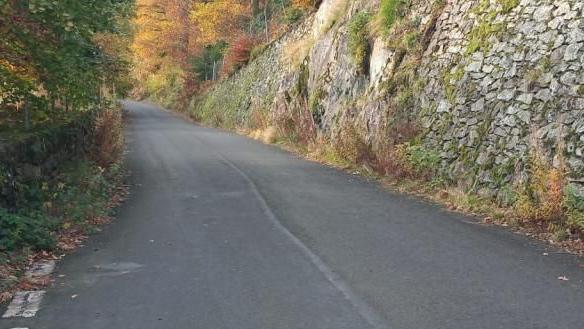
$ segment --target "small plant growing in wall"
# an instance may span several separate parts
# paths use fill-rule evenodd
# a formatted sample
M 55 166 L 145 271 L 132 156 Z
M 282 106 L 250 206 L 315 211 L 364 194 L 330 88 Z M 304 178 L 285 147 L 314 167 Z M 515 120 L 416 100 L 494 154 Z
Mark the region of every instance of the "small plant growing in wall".
M 411 0 L 381 0 L 380 9 L 378 15 L 376 16 L 374 24 L 375 26 L 374 30 L 381 33 L 383 35 L 387 36 L 394 25 L 398 20 L 406 15 L 408 9 L 411 4 Z
M 308 102 L 309 109 L 313 117 L 314 121 L 316 125 L 321 125 L 322 117 L 324 113 L 324 108 L 321 104 L 321 102 L 328 94 L 321 88 L 317 88 L 310 96 Z
M 466 54 L 471 54 L 478 51 L 488 52 L 491 46 L 489 42 L 489 37 L 502 33 L 506 28 L 504 23 L 494 23 L 494 22 L 498 14 L 506 14 L 519 5 L 520 1 L 518 0 L 497 0 L 496 8 L 490 9 L 492 5 L 489 0 L 483 0 L 473 8 L 472 12 L 478 16 L 478 23 L 472 30 L 469 35 L 469 43 L 467 47 Z
M 518 6 L 520 2 L 520 0 L 498 0 L 499 3 L 502 7 L 502 12 L 504 13 L 508 13 Z
M 553 233 L 555 240 L 564 240 L 570 231 L 583 233 L 584 229 L 584 197 L 577 192 L 568 182 L 564 160 L 564 146 L 562 140 L 557 141 L 556 153 L 559 165 L 553 166 L 546 160 L 539 145 L 532 146 L 531 153 L 528 164 L 529 179 L 518 190 L 515 208 L 516 213 L 523 222 L 531 222 L 547 225 L 547 230 Z
M 423 145 L 415 143 L 408 143 L 405 148 L 405 152 L 409 164 L 416 175 L 428 179 L 432 177 L 436 173 L 436 169 L 439 167 L 441 159 L 439 153 L 433 150 L 427 148 Z
M 568 186 L 565 191 L 565 195 L 564 204 L 567 211 L 567 224 L 571 227 L 584 233 L 584 195 L 578 192 L 574 186 Z
M 371 51 L 368 36 L 368 25 L 371 19 L 371 15 L 367 12 L 360 12 L 353 17 L 349 23 L 349 49 L 353 58 L 355 63 L 361 72 L 365 72 L 368 64 L 368 57 Z

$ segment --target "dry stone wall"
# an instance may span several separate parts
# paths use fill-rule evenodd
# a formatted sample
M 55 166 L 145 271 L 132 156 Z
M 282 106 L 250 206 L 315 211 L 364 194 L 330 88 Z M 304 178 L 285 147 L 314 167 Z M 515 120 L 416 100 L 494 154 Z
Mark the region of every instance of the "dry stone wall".
M 378 1 L 325 0 L 317 13 L 271 44 L 260 57 L 193 103 L 191 110 L 208 121 L 223 124 L 225 110 L 236 113 L 232 127 L 249 124 L 250 114 L 259 108 L 275 115 L 283 111 L 296 111 L 300 106 L 309 107 L 322 134 L 334 135 L 347 120 L 352 121 L 368 142 L 374 144 L 392 134 L 387 128 L 396 110 L 420 125 L 422 141 L 428 149 L 439 153 L 442 160 L 442 171 L 452 181 L 488 194 L 496 194 L 503 187 L 526 179 L 528 158 L 536 149 L 557 166 L 563 158 L 574 184 L 579 184 L 584 176 L 584 2 L 580 0 L 450 0 L 429 1 L 412 0 L 406 18 L 417 32 L 417 46 L 406 52 L 395 44 L 406 36 L 378 36 L 369 41 L 371 49 L 365 71 L 352 58 L 349 43 L 349 23 L 356 14 L 365 11 L 375 14 L 380 6 Z M 340 13 L 330 8 L 344 8 Z
M 583 13 L 584 2 L 576 0 L 570 1 L 520 0 L 515 7 L 505 10 L 499 1 L 484 2 L 452 1 L 444 10 L 431 45 L 424 56 L 424 63 L 419 75 L 430 77 L 420 98 L 420 108 L 431 108 L 423 120 L 428 132 L 425 138 L 429 144 L 440 150 L 453 175 L 468 173 L 478 177 L 478 183 L 495 188 L 523 177 L 515 173 L 525 165 L 528 156 L 538 148 L 550 159 L 565 157 L 573 179 L 578 181 L 584 172 L 583 154 L 584 146 L 584 25 Z

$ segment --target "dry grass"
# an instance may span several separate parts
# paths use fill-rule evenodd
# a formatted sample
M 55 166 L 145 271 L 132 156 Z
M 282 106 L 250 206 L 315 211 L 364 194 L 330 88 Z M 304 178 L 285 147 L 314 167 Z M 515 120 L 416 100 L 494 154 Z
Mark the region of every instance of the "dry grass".
M 313 142 L 317 136 L 317 127 L 308 106 L 308 102 L 303 97 L 299 97 L 296 102 L 290 104 L 280 103 L 273 115 L 273 124 L 277 131 L 278 136 L 285 138 L 291 143 L 301 145 L 305 147 Z
M 539 141 L 532 137 L 531 140 L 531 153 L 527 167 L 529 174 L 527 182 L 525 182 L 518 188 L 519 193 L 515 207 L 517 215 L 523 221 L 528 222 L 547 223 L 550 230 L 556 230 L 565 223 L 566 211 L 564 208 L 564 197 L 567 184 L 566 173 L 566 168 L 564 158 L 564 144 L 560 138 L 558 138 L 556 151 L 559 161 L 559 165 L 555 167 L 547 161 Z M 536 136 L 533 132 L 531 136 Z
M 263 129 L 257 129 L 253 130 L 248 134 L 247 134 L 250 138 L 261 141 L 267 144 L 271 144 L 275 143 L 278 139 L 278 135 L 277 130 L 275 127 L 271 126 L 268 127 Z
M 372 151 L 370 145 L 368 144 L 360 133 L 358 128 L 352 123 L 346 120 L 345 122 L 333 137 L 331 141 L 333 149 L 340 157 L 345 159 L 350 162 L 358 165 L 369 164 L 375 162 L 375 156 Z
M 308 56 L 315 43 L 315 38 L 309 36 L 287 44 L 283 49 L 282 57 L 282 61 L 291 68 L 297 68 Z
M 276 142 L 278 136 L 277 134 L 277 130 L 275 127 L 271 126 L 263 130 L 261 137 L 261 138 L 264 143 L 271 144 L 275 142 Z
M 124 147 L 123 133 L 122 112 L 118 106 L 114 106 L 114 107 L 101 110 L 98 114 L 95 120 L 94 133 L 94 148 L 92 152 L 92 156 L 97 164 L 103 168 L 107 168 L 119 159 Z

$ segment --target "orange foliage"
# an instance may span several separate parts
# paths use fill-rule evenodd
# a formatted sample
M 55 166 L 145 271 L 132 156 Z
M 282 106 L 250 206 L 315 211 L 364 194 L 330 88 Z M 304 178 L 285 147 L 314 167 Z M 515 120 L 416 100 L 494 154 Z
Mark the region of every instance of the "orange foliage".
M 225 57 L 225 64 L 223 68 L 223 73 L 227 75 L 237 70 L 249 62 L 251 50 L 257 44 L 257 40 L 248 36 L 242 36 L 232 44 L 227 53 Z
M 292 4 L 296 7 L 298 8 L 308 10 L 317 7 L 318 5 L 321 1 L 317 0 L 292 0 Z

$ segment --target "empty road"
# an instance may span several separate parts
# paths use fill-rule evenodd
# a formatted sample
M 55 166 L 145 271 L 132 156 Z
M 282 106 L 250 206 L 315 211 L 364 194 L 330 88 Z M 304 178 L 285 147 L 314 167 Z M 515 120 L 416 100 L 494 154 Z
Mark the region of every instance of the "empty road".
M 445 211 L 436 205 L 384 190 L 375 183 L 301 158 L 278 149 L 228 132 L 194 125 L 145 103 L 124 102 L 129 112 L 127 159 L 132 183 L 130 199 L 119 209 L 117 219 L 56 267 L 55 284 L 49 288 L 35 317 L 0 319 L 0 328 L 59 329 L 351 329 L 387 328 L 402 329 L 544 329 L 584 329 L 584 272 L 581 258 L 549 250 L 545 245 L 501 229 L 478 224 L 474 219 Z M 557 280 L 564 275 L 569 281 Z

